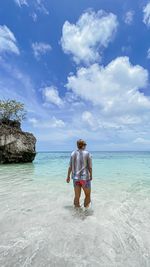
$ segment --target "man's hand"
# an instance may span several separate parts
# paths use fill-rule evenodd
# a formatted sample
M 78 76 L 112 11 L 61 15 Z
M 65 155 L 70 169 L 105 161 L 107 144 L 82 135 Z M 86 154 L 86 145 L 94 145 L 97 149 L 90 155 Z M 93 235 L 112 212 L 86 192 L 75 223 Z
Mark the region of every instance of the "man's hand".
M 66 180 L 67 183 L 71 182 L 70 181 L 70 177 L 67 177 Z
M 66 182 L 69 183 L 70 181 L 70 177 L 72 170 L 71 166 L 69 166 L 68 170 L 67 179 L 66 177 Z
M 90 177 L 90 180 L 92 180 L 92 177 Z

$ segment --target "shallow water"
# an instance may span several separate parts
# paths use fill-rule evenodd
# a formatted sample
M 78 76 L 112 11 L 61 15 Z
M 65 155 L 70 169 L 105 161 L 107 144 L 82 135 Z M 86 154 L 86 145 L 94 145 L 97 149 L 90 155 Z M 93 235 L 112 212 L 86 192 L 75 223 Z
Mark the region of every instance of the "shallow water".
M 92 200 L 91 205 L 88 211 L 73 209 L 73 189 L 72 180 L 69 185 L 65 181 L 70 153 L 64 152 L 51 153 L 38 153 L 36 158 L 33 164 L 0 165 L 0 262 L 0 266 L 9 267 L 35 266 L 41 267 L 45 266 L 68 267 L 87 267 L 107 266 L 124 267 L 150 267 L 150 203 L 150 153 L 146 152 L 93 152 L 93 167 L 94 171 L 92 185 Z M 81 200 L 83 206 L 84 195 L 82 191 Z

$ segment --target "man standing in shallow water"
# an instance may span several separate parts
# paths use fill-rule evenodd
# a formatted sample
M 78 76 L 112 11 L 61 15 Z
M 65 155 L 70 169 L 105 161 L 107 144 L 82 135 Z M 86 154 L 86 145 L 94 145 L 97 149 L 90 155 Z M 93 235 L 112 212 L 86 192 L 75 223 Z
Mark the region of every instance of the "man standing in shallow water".
M 84 207 L 88 207 L 91 201 L 91 190 L 92 170 L 92 157 L 90 153 L 86 150 L 85 149 L 86 145 L 87 145 L 85 141 L 81 139 L 80 138 L 77 142 L 77 148 L 79 148 L 71 153 L 71 154 L 68 171 L 68 175 L 66 181 L 68 184 L 70 181 L 70 175 L 72 174 L 75 195 L 74 199 L 74 203 L 75 207 L 80 207 L 80 203 L 81 187 L 84 191 L 85 195 L 84 203 Z

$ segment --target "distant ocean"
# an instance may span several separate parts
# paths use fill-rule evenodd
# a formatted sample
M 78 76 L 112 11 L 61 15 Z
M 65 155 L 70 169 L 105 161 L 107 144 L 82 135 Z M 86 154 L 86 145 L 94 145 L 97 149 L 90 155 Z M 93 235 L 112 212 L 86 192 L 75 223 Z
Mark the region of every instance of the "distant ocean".
M 93 159 L 92 202 L 88 212 L 80 211 L 75 211 L 73 207 L 73 198 L 74 194 L 72 180 L 69 185 L 65 182 L 70 155 L 70 152 L 44 152 L 38 153 L 33 164 L 22 164 L 0 165 L 0 267 L 7 267 L 95 267 L 150 267 L 150 152 L 91 152 Z M 84 196 L 82 191 L 81 200 L 81 204 L 83 204 Z

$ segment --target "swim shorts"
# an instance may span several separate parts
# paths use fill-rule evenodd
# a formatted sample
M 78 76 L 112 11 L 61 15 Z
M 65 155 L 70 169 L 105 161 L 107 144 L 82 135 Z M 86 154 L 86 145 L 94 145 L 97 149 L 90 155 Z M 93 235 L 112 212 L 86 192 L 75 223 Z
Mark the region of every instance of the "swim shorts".
M 91 180 L 77 180 L 73 179 L 74 188 L 75 186 L 79 186 L 87 188 L 91 188 Z

